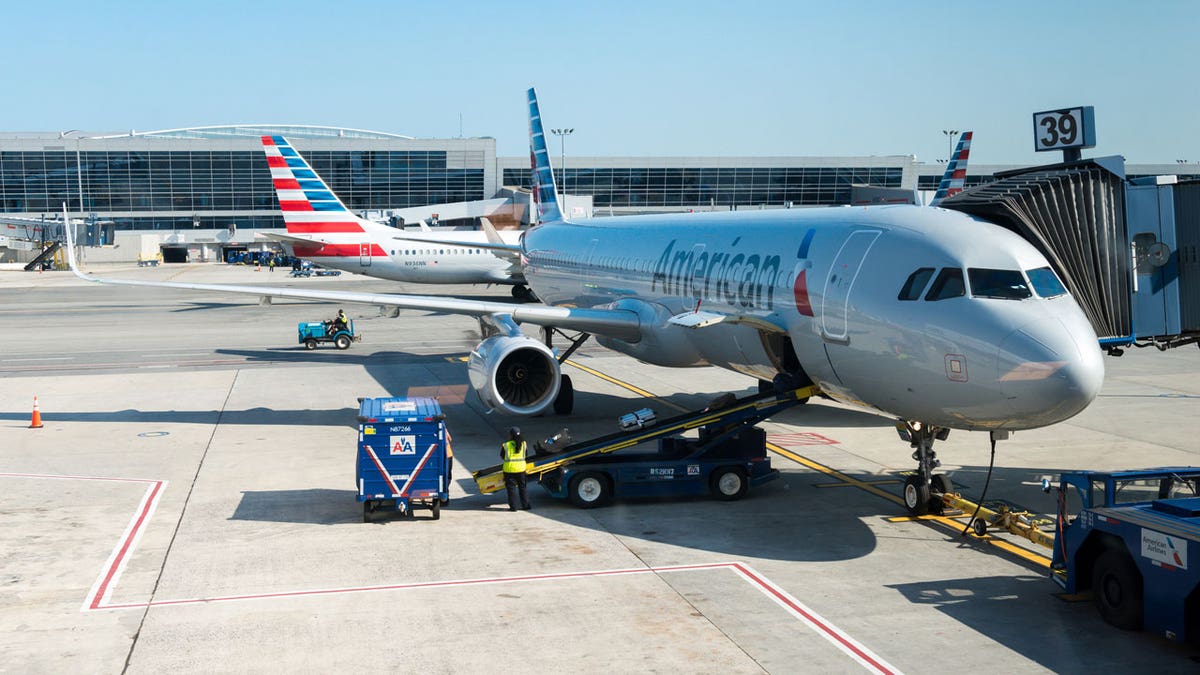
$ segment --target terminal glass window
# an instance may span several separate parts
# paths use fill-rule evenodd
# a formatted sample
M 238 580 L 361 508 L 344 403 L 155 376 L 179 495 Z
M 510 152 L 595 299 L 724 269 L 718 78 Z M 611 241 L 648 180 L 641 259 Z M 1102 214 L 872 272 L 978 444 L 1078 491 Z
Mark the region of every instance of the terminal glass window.
M 925 297 L 926 301 L 938 301 L 965 295 L 965 289 L 962 270 L 958 268 L 943 268 L 938 275 Z
M 1019 300 L 1029 298 L 1032 294 L 1019 270 L 1005 270 L 978 268 L 971 268 L 967 270 L 973 297 Z
M 846 204 L 850 202 L 852 185 L 861 184 L 883 187 L 900 187 L 903 170 L 899 167 L 727 167 L 693 168 L 670 167 L 666 168 L 579 168 L 555 169 L 559 190 L 565 193 L 592 195 L 595 207 L 689 207 L 693 208 L 791 204 L 800 205 Z M 528 188 L 532 186 L 530 169 L 504 169 L 502 179 L 505 185 Z

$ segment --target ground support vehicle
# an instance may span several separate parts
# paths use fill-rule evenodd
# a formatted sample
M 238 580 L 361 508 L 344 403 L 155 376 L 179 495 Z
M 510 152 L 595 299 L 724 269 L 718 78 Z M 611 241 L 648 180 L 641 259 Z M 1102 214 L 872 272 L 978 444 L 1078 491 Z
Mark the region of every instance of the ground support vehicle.
M 396 511 L 407 517 L 413 517 L 414 508 L 428 508 L 435 520 L 440 518 L 441 507 L 448 504 L 452 467 L 452 452 L 444 417 L 436 400 L 422 397 L 408 398 L 360 398 L 358 448 L 356 467 L 357 500 L 363 503 L 363 522 L 370 522 L 385 511 Z
M 571 444 L 558 450 L 559 443 L 538 443 L 527 463 L 527 474 L 536 477 L 553 496 L 568 498 L 583 509 L 602 505 L 615 497 L 666 496 L 710 494 L 721 500 L 739 499 L 751 488 L 778 477 L 778 471 L 771 468 L 765 447 L 765 433 L 753 425 L 818 393 L 816 387 L 806 387 L 777 395 L 770 393 L 735 399 L 727 404 L 679 415 L 656 423 L 639 413 L 640 423 L 610 435 Z M 494 492 L 504 487 L 500 464 L 473 474 L 481 493 Z M 655 453 L 607 454 L 651 441 L 660 442 Z M 698 429 L 699 438 L 682 438 L 681 433 Z
M 361 334 L 355 334 L 354 321 L 349 321 L 346 329 L 331 331 L 329 322 L 299 322 L 298 327 L 298 342 L 311 350 L 316 348 L 319 343 L 332 343 L 339 349 L 343 350 L 349 348 L 352 342 L 358 342 L 362 340 Z
M 1052 562 L 1052 576 L 1070 595 L 1091 590 L 1102 618 L 1112 625 L 1133 631 L 1142 628 L 1177 641 L 1200 639 L 1200 558 L 1189 564 L 1189 550 L 1200 550 L 1200 467 L 1169 467 L 1115 472 L 1086 471 L 1063 473 L 1058 490 L 1058 528 Z M 1068 499 L 1078 497 L 1081 507 L 1072 518 L 1068 508 Z

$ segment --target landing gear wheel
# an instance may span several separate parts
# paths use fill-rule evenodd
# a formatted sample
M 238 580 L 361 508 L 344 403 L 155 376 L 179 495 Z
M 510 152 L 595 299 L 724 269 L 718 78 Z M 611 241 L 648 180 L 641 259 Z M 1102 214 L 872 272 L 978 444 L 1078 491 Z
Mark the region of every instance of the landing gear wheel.
M 1125 551 L 1110 549 L 1102 554 L 1097 560 L 1093 569 L 1092 588 L 1099 613 L 1106 622 L 1118 628 L 1126 630 L 1140 630 L 1143 625 L 1143 588 L 1141 576 L 1135 564 Z
M 971 524 L 971 528 L 974 534 L 978 537 L 982 537 L 986 536 L 988 528 L 987 522 L 976 517 Z
M 435 498 L 432 503 L 431 507 L 432 517 L 433 520 L 440 520 L 441 505 L 441 501 Z
M 573 412 L 574 398 L 574 394 L 573 385 L 569 376 L 564 374 L 560 376 L 560 390 L 553 404 L 554 412 L 559 415 L 569 415 Z
M 351 340 L 348 336 L 344 335 L 340 335 L 335 338 L 335 344 L 338 349 L 343 350 L 348 349 L 351 344 Z
M 304 345 L 306 349 L 310 350 L 314 350 L 317 346 L 317 340 L 310 338 L 304 341 Z
M 569 498 L 574 505 L 580 508 L 592 508 L 606 504 L 611 495 L 611 489 L 607 477 L 602 474 L 594 472 L 584 472 L 573 478 L 569 487 Z
M 944 494 L 950 494 L 954 492 L 953 485 L 949 477 L 943 474 L 937 474 L 932 477 L 932 487 L 934 492 Z
M 710 479 L 710 491 L 715 499 L 723 501 L 733 501 L 741 498 L 747 493 L 748 483 L 744 470 L 738 467 L 723 467 L 714 471 Z
M 924 479 L 917 474 L 906 477 L 903 488 L 903 497 L 906 508 L 912 516 L 921 516 L 929 513 L 930 497 L 930 490 Z

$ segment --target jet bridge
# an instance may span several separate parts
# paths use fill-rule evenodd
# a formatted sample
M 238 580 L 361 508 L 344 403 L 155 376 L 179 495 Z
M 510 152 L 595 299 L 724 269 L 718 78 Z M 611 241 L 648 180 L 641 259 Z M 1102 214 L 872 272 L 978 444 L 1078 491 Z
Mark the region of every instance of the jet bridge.
M 1046 256 L 1093 325 L 1102 345 L 1117 356 L 1124 345 L 1153 346 L 1164 349 L 1200 341 L 1200 266 L 1197 262 L 1197 246 L 1200 242 L 1200 183 L 1178 184 L 1172 176 L 1126 181 L 1123 158 L 1118 156 L 1091 159 L 999 173 L 994 182 L 974 187 L 941 202 L 943 207 L 962 211 L 1008 228 L 1029 241 Z

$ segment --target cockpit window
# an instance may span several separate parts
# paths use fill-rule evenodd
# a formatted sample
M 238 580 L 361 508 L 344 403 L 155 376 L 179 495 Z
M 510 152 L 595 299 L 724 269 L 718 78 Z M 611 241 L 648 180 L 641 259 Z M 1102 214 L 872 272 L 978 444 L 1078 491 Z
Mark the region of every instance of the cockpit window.
M 968 273 L 972 296 L 977 297 L 1020 300 L 1031 297 L 1032 293 L 1020 271 L 1016 270 L 1003 270 L 976 268 L 969 268 Z
M 943 268 L 938 274 L 924 300 L 935 301 L 963 296 L 965 292 L 962 270 L 958 268 Z
M 1039 297 L 1048 298 L 1066 294 L 1067 292 L 1064 286 L 1050 267 L 1045 267 L 1025 271 L 1035 291 Z
M 911 301 L 919 299 L 922 292 L 925 288 L 933 274 L 935 268 L 920 268 L 912 273 L 907 279 L 898 296 L 898 299 L 904 301 Z

